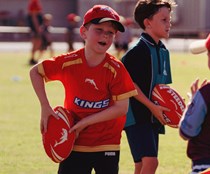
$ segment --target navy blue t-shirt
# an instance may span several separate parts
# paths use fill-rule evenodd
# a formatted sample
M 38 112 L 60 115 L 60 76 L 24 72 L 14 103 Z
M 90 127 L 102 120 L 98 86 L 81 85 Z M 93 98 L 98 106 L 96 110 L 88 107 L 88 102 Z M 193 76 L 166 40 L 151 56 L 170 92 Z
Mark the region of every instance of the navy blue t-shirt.
M 123 56 L 122 60 L 132 79 L 138 86 L 146 96 L 150 99 L 151 95 L 153 89 L 156 84 L 168 84 L 172 82 L 170 66 L 170 59 L 168 50 L 166 49 L 164 45 L 161 41 L 157 44 L 155 42 L 148 34 L 142 32 L 139 42 L 132 48 Z M 153 116 L 149 109 L 143 104 L 138 101 L 133 97 L 130 100 L 129 111 L 127 115 L 127 119 L 125 127 L 136 123 L 142 124 L 146 122 L 152 122 L 150 121 L 158 122 Z

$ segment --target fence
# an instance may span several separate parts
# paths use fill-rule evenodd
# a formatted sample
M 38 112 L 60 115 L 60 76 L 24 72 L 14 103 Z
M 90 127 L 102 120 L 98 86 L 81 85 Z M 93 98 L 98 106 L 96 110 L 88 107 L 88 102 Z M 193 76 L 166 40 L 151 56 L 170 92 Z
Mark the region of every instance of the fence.
M 29 27 L 9 26 L 0 26 L 0 41 L 28 41 L 30 38 L 30 29 Z M 53 41 L 65 41 L 65 33 L 67 32 L 67 28 L 63 27 L 50 27 L 49 30 L 50 31 L 52 35 Z M 78 41 L 80 39 L 79 34 L 79 29 L 76 29 L 74 30 L 75 34 L 79 37 L 76 37 Z

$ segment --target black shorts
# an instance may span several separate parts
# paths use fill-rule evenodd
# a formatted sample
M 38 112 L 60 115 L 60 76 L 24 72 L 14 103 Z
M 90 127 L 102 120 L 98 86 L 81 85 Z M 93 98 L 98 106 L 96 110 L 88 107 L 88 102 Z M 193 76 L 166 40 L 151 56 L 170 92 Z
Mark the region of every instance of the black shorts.
M 43 34 L 42 34 L 41 38 L 42 42 L 40 50 L 46 50 L 52 43 L 52 42 L 48 40 L 46 36 Z
M 126 126 L 125 131 L 128 141 L 132 155 L 133 159 L 135 163 L 140 162 L 141 162 L 143 157 L 157 157 L 158 153 L 158 149 L 159 137 L 158 128 L 154 125 L 156 124 L 146 123 L 144 124 L 140 124 L 142 125 L 137 124 L 130 126 L 127 127 Z
M 95 152 L 78 152 L 72 151 L 69 157 L 65 160 L 60 163 L 58 171 L 58 174 L 91 174 L 91 172 L 94 168 L 96 174 L 118 174 L 119 168 L 119 158 L 120 152 L 118 151 Z
M 34 25 L 32 18 L 32 16 L 31 15 L 27 15 L 27 19 L 28 25 L 30 28 L 32 32 L 37 33 L 37 32 Z M 40 27 L 43 23 L 43 18 L 42 14 L 37 14 L 36 18 L 37 18 L 38 24 Z
M 210 158 L 203 158 L 198 160 L 192 161 L 192 169 L 191 173 L 199 173 L 206 170 L 206 169 L 210 169 Z

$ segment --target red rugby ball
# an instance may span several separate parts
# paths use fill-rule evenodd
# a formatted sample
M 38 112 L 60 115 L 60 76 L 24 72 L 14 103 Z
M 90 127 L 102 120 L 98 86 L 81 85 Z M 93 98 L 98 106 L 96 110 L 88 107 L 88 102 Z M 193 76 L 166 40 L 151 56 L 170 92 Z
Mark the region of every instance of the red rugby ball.
M 57 114 L 59 118 L 60 119 L 56 119 L 54 116 L 50 116 L 48 121 L 48 125 L 47 132 L 42 134 L 42 139 L 44 148 L 46 153 L 54 162 L 59 163 L 65 159 L 69 156 L 72 150 L 74 144 L 75 138 L 75 133 L 69 133 L 70 128 L 72 127 L 74 123 L 73 114 L 64 108 L 60 106 L 58 106 L 54 108 L 54 110 Z
M 166 121 L 168 126 L 175 128 L 177 128 L 180 120 L 184 111 L 186 106 L 183 99 L 182 98 L 176 91 L 167 85 L 163 84 L 159 84 L 155 86 L 152 92 L 152 100 L 155 104 L 166 107 L 167 108 L 171 110 L 167 112 L 167 111 L 163 113 L 164 118 Z

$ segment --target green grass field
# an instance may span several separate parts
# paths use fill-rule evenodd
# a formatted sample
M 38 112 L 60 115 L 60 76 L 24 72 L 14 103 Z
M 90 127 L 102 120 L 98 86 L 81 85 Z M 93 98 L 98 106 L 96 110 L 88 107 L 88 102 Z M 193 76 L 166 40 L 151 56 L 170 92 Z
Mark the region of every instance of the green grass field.
M 38 174 L 52 174 L 57 172 L 57 164 L 53 163 L 46 155 L 42 146 L 41 135 L 39 130 L 40 106 L 30 83 L 29 76 L 29 71 L 30 67 L 27 64 L 29 56 L 29 53 L 25 52 L 12 52 L 8 53 L 0 53 L 1 66 L 0 71 L 1 74 L 0 79 L 0 141 L 0 174 Z M 178 130 L 167 127 L 166 135 L 160 135 L 159 166 L 157 174 L 173 174 L 171 173 L 182 174 L 190 172 L 190 161 L 186 156 L 186 143 L 178 136 Z M 194 56 L 187 53 L 171 53 L 171 60 L 173 79 L 173 86 L 187 101 L 186 94 L 189 90 L 189 86 L 195 78 L 200 77 L 202 80 L 209 77 L 209 72 L 207 66 L 207 58 L 205 54 Z M 133 174 L 133 163 L 125 136 L 124 132 L 123 135 L 121 149 L 120 170 L 120 174 Z M 63 90 L 61 85 L 57 83 L 47 84 L 47 89 L 52 105 L 55 106 L 63 103 Z

